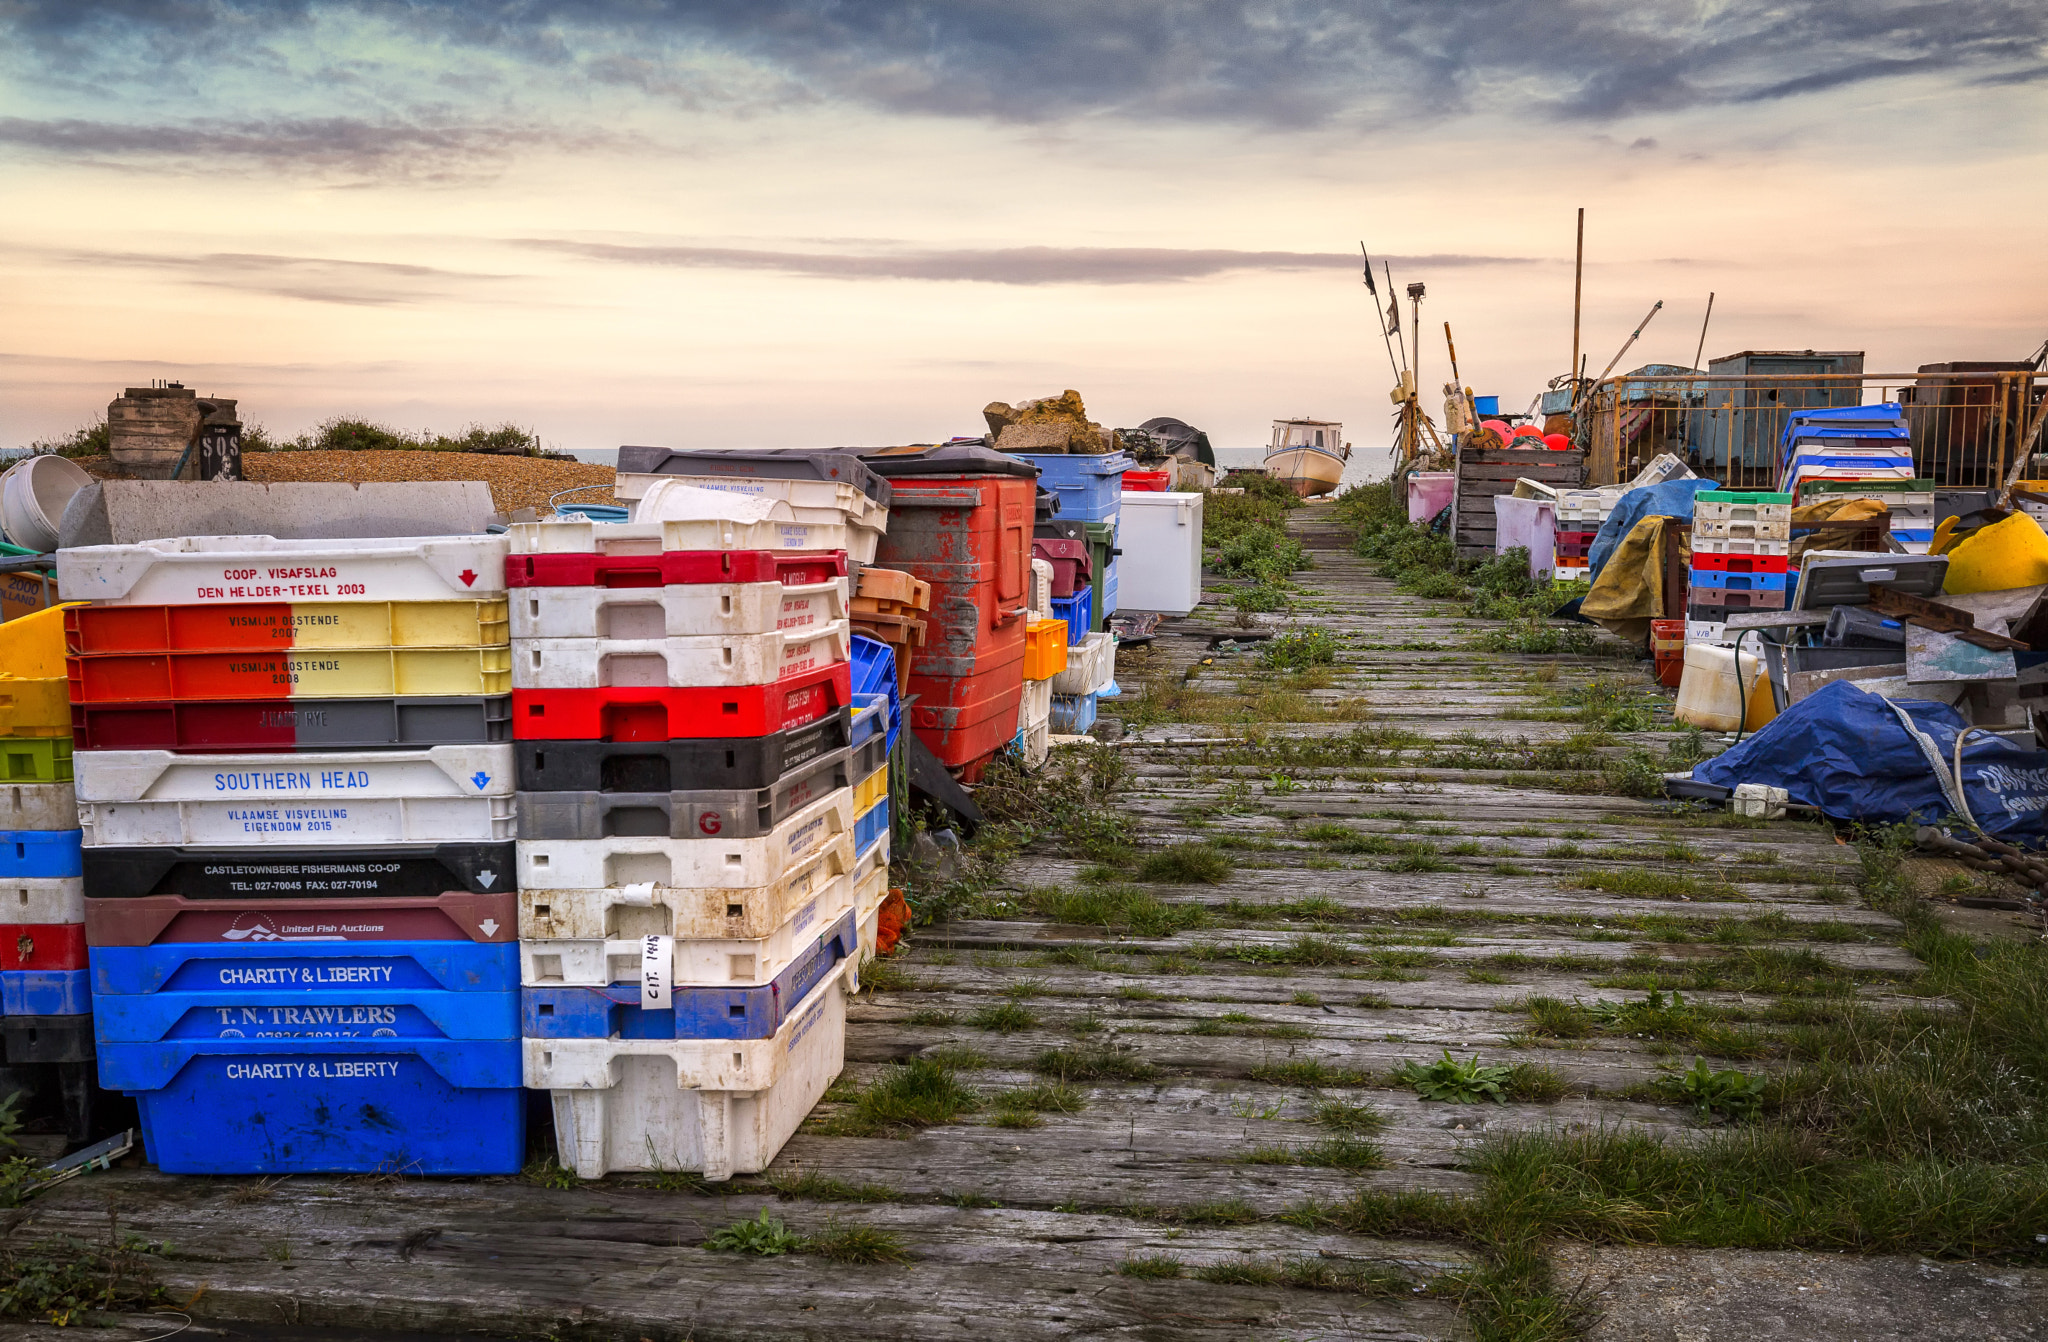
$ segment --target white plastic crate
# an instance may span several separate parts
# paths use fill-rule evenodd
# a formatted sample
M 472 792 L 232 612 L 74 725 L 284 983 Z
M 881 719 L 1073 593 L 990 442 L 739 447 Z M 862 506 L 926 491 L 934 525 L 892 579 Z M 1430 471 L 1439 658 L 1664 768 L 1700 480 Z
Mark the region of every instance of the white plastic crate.
M 845 550 L 861 563 L 872 562 L 877 536 L 842 523 L 769 519 L 756 522 L 704 519 L 657 522 L 605 523 L 570 517 L 534 523 L 516 523 L 508 529 L 511 554 L 592 553 L 616 556 L 656 555 L 668 551 L 769 550 L 812 551 Z
M 749 888 L 680 888 L 644 884 L 573 889 L 522 889 L 519 894 L 521 940 L 568 939 L 622 940 L 647 935 L 666 935 L 678 938 L 747 939 L 766 937 L 837 880 L 857 869 L 851 832 L 833 837 L 821 850 L 776 881 Z
M 1770 556 L 1790 556 L 1789 530 L 1787 536 L 1775 539 L 1761 539 L 1753 537 L 1718 537 L 1695 535 L 1691 544 L 1695 553 Z
M 1726 622 L 1715 622 L 1688 620 L 1686 626 L 1686 642 L 1691 643 L 1702 643 L 1720 646 L 1731 646 L 1734 640 L 1726 634 Z
M 1053 681 L 1049 679 L 1038 681 L 1024 681 L 1018 716 L 1020 727 L 1026 727 L 1050 720 L 1053 693 Z
M 443 746 L 419 750 L 197 755 L 158 751 L 79 751 L 74 758 L 80 820 L 87 845 L 242 846 L 277 842 L 315 845 L 499 841 L 514 837 L 513 746 L 502 744 Z
M 821 984 L 772 1038 L 760 1040 L 667 1041 L 525 1039 L 523 1047 L 526 1086 L 551 1091 L 559 1163 L 587 1179 L 615 1171 L 695 1171 L 711 1182 L 765 1169 L 843 1069 L 846 1004 L 855 983 L 856 964 L 852 960 Z
M 281 541 L 268 535 L 170 538 L 130 544 L 70 548 L 57 552 L 58 582 L 67 599 L 122 604 L 206 604 L 251 602 L 432 601 L 504 596 L 507 539 L 502 535 Z
M 787 586 L 776 582 L 681 584 L 649 588 L 612 588 L 588 586 L 534 587 L 516 589 L 511 596 L 511 633 L 514 638 L 656 639 L 677 637 L 738 636 L 818 630 L 848 618 L 847 579 L 837 578 L 821 583 Z
M 1053 585 L 1054 569 L 1049 561 L 1034 557 L 1031 562 L 1032 573 L 1027 605 L 1031 615 L 1036 618 L 1052 618 Z
M 889 874 L 885 868 L 868 870 L 859 874 L 856 879 L 854 901 L 857 917 L 863 920 L 871 918 L 879 909 L 887 897 L 890 886 Z M 872 943 L 867 946 L 868 953 L 872 953 Z
M 816 943 L 818 936 L 855 905 L 855 880 L 850 872 L 831 881 L 767 936 L 744 938 L 671 937 L 671 982 L 677 986 L 751 987 L 767 984 Z M 531 987 L 568 985 L 593 986 L 632 982 L 642 977 L 645 937 L 614 939 L 522 939 L 520 946 L 522 984 Z
M 843 620 L 819 629 L 730 636 L 603 639 L 582 637 L 521 639 L 514 645 L 512 685 L 516 689 L 584 689 L 605 686 L 760 686 L 846 662 L 850 655 L 851 624 Z
M 66 830 L 80 827 L 74 783 L 68 782 L 49 783 L 10 783 L 0 787 L 0 830 Z
M 1082 695 L 1098 692 L 1112 677 L 1115 637 L 1106 630 L 1088 633 L 1080 642 L 1069 646 L 1067 667 L 1050 681 L 1054 693 L 1066 695 Z
M 1712 500 L 1703 494 L 1694 496 L 1694 526 L 1704 522 L 1769 524 L 1790 522 L 1792 506 L 1789 502 L 1736 502 Z
M 1786 517 L 1779 520 L 1751 521 L 1716 519 L 1695 519 L 1693 534 L 1695 546 L 1702 540 L 1741 540 L 1790 542 L 1789 508 Z
M 516 847 L 521 890 L 604 888 L 650 883 L 655 886 L 728 890 L 769 886 L 842 833 L 850 838 L 853 829 L 853 790 L 840 788 L 787 818 L 767 835 L 748 838 L 675 838 L 623 835 L 593 840 L 521 840 Z
M 862 874 L 877 869 L 886 870 L 890 864 L 892 836 L 889 829 L 884 829 L 878 841 L 867 850 L 857 867 L 857 873 Z
M 0 923 L 39 924 L 80 923 L 84 921 L 84 883 L 81 877 L 59 878 L 15 878 L 0 880 Z
M 800 516 L 810 513 L 833 513 L 858 526 L 886 532 L 889 509 L 852 484 L 831 480 L 679 475 L 664 473 L 620 472 L 612 494 L 621 502 L 636 503 L 648 495 L 653 484 L 667 482 L 753 498 L 779 500 Z

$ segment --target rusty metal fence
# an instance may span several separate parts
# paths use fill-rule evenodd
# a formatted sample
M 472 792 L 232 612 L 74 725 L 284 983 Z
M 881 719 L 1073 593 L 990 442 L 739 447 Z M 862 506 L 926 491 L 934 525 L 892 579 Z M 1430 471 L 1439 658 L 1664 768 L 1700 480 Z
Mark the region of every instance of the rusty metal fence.
M 1615 376 L 1593 385 L 1579 402 L 1573 437 L 1587 449 L 1587 483 L 1600 486 L 1624 481 L 1659 453 L 1675 453 L 1695 471 L 1734 489 L 1776 489 L 1781 467 L 1781 444 L 1789 415 L 1800 410 L 1898 402 L 1909 425 L 1916 473 L 1944 488 L 1993 488 L 2002 484 L 2013 461 L 2031 445 L 2038 452 L 2039 421 L 2048 411 L 2048 373 L 2027 371 L 1885 374 Z

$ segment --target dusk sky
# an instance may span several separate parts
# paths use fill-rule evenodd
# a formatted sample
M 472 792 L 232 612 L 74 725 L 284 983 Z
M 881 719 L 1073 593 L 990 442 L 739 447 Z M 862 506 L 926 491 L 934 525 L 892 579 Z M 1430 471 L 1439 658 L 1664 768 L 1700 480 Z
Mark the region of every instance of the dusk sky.
M 979 432 L 981 405 L 1078 388 L 1105 425 L 1173 414 L 1207 428 L 1220 447 L 1254 445 L 1275 415 L 1342 419 L 1361 449 L 1389 438 L 1388 362 L 1357 268 L 1358 241 L 1392 260 L 1396 285 L 1426 281 L 1424 386 L 1444 380 L 1443 321 L 1453 323 L 1465 381 L 1518 410 L 1569 363 L 1573 210 L 1588 208 L 1585 347 L 1597 372 L 1655 299 L 1666 305 L 1626 363 L 1691 363 L 1707 292 L 1718 292 L 1707 356 L 1749 348 L 1865 349 L 1873 371 L 1957 358 L 2024 358 L 2048 336 L 2048 14 L 2042 0 L 1522 3 L 943 0 L 312 3 L 308 0 L 0 0 L 0 447 L 88 423 L 123 386 L 166 377 L 241 400 L 243 419 L 287 436 L 341 412 L 443 431 L 513 419 L 557 446 L 884 444 Z

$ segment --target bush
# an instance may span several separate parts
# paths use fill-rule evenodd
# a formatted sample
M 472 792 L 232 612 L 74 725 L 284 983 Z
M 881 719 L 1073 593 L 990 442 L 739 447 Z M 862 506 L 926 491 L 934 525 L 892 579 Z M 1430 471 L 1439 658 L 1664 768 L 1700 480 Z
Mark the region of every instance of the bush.
M 1335 664 L 1338 640 L 1326 629 L 1317 627 L 1280 635 L 1268 642 L 1261 654 L 1261 663 L 1272 670 L 1303 671 L 1315 666 Z
M 1215 563 L 1218 572 L 1228 576 L 1248 577 L 1263 583 L 1275 583 L 1285 580 L 1291 573 L 1311 566 L 1306 551 L 1299 541 L 1289 536 L 1276 524 L 1260 522 L 1240 530 L 1218 547 Z

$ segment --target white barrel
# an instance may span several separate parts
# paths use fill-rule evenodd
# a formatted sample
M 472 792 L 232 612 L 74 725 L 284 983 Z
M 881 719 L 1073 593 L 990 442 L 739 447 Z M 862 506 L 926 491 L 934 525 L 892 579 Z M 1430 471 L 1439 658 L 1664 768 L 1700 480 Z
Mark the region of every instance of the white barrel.
M 519 588 L 511 596 L 511 632 L 518 639 L 647 639 L 801 633 L 821 629 L 848 618 L 847 580 L 842 577 L 820 583 L 786 586 L 777 582 L 678 584 L 655 588 L 612 588 L 575 586 Z
M 854 906 L 855 882 L 850 872 L 833 880 L 766 936 L 742 938 L 672 937 L 672 983 L 677 987 L 755 987 L 770 983 L 816 943 L 820 934 Z M 644 938 L 614 939 L 522 939 L 520 943 L 522 984 L 529 987 L 598 986 L 636 981 L 643 971 Z
M 857 970 L 852 960 L 821 983 L 773 1037 L 759 1040 L 660 1041 L 524 1039 L 524 1079 L 529 1088 L 550 1090 L 560 1164 L 591 1180 L 614 1171 L 688 1171 L 713 1181 L 765 1170 L 843 1068 L 846 1003 L 855 986 Z
M 852 788 L 839 789 L 784 820 L 768 835 L 750 838 L 691 838 L 620 836 L 589 840 L 521 840 L 516 847 L 521 889 L 582 889 L 650 884 L 655 887 L 734 889 L 769 886 L 842 834 L 851 841 L 854 817 Z
M 57 878 L 11 878 L 0 880 L 0 923 L 17 924 L 83 923 L 84 919 L 84 884 L 82 876 Z
M 23 460 L 0 475 L 0 526 L 12 544 L 45 553 L 58 549 L 61 518 L 73 495 L 92 482 L 92 477 L 72 461 L 53 455 L 36 455 Z
M 648 935 L 666 935 L 678 938 L 750 939 L 769 936 L 834 881 L 856 871 L 856 857 L 850 833 L 837 836 L 777 880 L 752 887 L 713 889 L 647 885 L 520 890 L 520 938 L 621 940 Z
M 522 639 L 513 647 L 513 689 L 583 689 L 605 687 L 757 686 L 818 671 L 849 660 L 851 625 L 844 620 L 820 629 L 728 636 L 637 639 L 541 638 Z
M 258 602 L 437 601 L 504 596 L 507 541 L 503 535 L 402 538 L 283 540 L 267 536 L 225 536 L 159 539 L 131 544 L 79 547 L 57 553 L 58 584 L 67 599 L 124 604 L 209 604 Z

